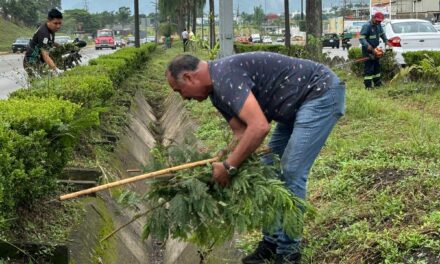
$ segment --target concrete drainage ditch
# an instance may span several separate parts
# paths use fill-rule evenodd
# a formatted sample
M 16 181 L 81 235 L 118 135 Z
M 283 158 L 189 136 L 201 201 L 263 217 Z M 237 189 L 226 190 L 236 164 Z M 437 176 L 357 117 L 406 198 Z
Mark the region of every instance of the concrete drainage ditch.
M 96 197 L 91 196 L 80 198 L 84 211 L 81 223 L 75 227 L 66 243 L 56 246 L 52 256 L 41 263 L 71 264 L 100 263 L 130 264 L 135 263 L 191 264 L 200 262 L 199 255 L 194 245 L 169 239 L 164 246 L 150 239 L 142 242 L 141 235 L 142 229 L 145 219 L 141 218 L 118 232 L 111 238 L 100 245 L 100 239 L 118 227 L 131 220 L 135 213 L 125 209 L 115 202 L 111 191 L 99 193 Z M 164 102 L 163 115 L 158 119 L 155 115 L 152 108 L 139 90 L 135 95 L 128 114 L 129 122 L 125 132 L 119 139 L 109 160 L 111 160 L 110 168 L 106 167 L 104 172 L 112 175 L 113 180 L 126 178 L 142 173 L 140 167 L 149 161 L 150 149 L 154 147 L 157 141 L 165 145 L 172 143 L 197 142 L 192 133 L 196 127 L 185 111 L 182 99 L 176 94 L 169 95 Z M 58 181 L 70 187 L 74 190 L 83 189 L 95 186 L 102 175 L 102 171 L 97 169 L 79 168 L 67 168 Z M 24 248 L 32 254 L 42 251 L 49 246 L 36 243 L 19 243 L 14 245 L 0 245 L 0 259 L 14 258 L 23 259 L 18 248 Z M 211 254 L 208 263 L 239 263 L 240 255 L 237 251 L 231 250 L 231 245 L 226 245 Z M 142 181 L 123 187 L 143 194 L 148 186 Z

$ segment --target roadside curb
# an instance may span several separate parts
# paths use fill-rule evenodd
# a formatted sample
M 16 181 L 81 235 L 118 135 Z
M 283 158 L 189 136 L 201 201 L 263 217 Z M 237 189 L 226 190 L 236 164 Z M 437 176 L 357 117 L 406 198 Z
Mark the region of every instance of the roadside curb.
M 0 55 L 4 55 L 9 54 L 9 52 L 0 52 Z

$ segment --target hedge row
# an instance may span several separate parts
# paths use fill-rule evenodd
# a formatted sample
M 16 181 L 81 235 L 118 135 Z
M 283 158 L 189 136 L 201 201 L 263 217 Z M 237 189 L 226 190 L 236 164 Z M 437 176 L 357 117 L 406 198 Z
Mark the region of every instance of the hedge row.
M 420 65 L 420 63 L 423 59 L 430 58 L 433 60 L 435 66 L 440 66 L 440 51 L 415 51 L 413 52 L 406 52 L 402 54 L 404 58 L 405 62 L 408 66 L 416 65 Z
M 382 78 L 385 80 L 389 80 L 393 78 L 397 73 L 399 69 L 399 65 L 397 63 L 395 59 L 395 53 L 391 52 L 385 52 L 383 57 L 380 59 L 381 71 Z M 352 62 L 350 66 L 351 71 L 360 77 L 363 76 L 364 68 L 364 62 Z M 361 48 L 351 48 L 348 53 L 348 57 L 349 61 L 353 61 L 357 59 L 363 58 L 362 52 Z
M 260 51 L 273 52 L 282 54 L 287 55 L 289 54 L 289 50 L 283 45 L 276 45 L 254 44 L 246 44 L 234 43 L 234 51 L 237 53 Z M 290 48 L 290 56 L 292 56 L 300 58 L 305 58 L 307 57 L 305 47 L 300 45 L 292 45 Z
M 89 66 L 80 66 L 66 72 L 60 77 L 33 83 L 30 89 L 21 89 L 13 93 L 8 100 L 0 100 L 0 228 L 5 227 L 14 221 L 8 220 L 16 217 L 18 207 L 31 206 L 35 200 L 45 197 L 55 189 L 56 178 L 68 161 L 79 138 L 93 127 L 99 125 L 99 113 L 102 109 L 111 107 L 108 102 L 122 81 L 137 67 L 147 59 L 149 53 L 155 48 L 155 44 L 147 44 L 138 49 L 134 48 L 127 48 L 119 50 L 113 54 L 96 59 L 91 61 Z

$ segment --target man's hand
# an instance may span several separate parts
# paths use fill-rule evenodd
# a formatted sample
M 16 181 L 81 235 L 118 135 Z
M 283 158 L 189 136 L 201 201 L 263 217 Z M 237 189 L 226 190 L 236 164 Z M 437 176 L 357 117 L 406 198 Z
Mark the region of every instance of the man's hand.
M 217 183 L 223 187 L 226 187 L 228 184 L 229 186 L 229 175 L 226 169 L 223 164 L 224 163 L 218 162 L 214 162 L 213 164 L 212 162 L 213 169 L 213 173 L 212 180 Z

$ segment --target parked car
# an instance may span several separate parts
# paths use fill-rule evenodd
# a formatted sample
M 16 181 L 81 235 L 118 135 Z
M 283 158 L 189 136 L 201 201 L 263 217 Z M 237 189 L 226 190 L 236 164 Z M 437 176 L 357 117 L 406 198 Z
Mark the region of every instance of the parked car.
M 109 29 L 102 29 L 97 31 L 97 36 L 95 39 L 95 48 L 96 50 L 106 48 L 116 49 L 115 37 L 114 34 L 113 30 Z
M 279 43 L 284 43 L 285 41 L 284 37 L 277 37 L 276 42 Z
M 399 19 L 386 22 L 384 25 L 384 30 L 388 40 L 388 44 L 396 54 L 396 59 L 399 64 L 406 64 L 402 55 L 404 52 L 424 50 L 433 50 L 440 51 L 440 32 L 435 29 L 431 23 L 425 20 L 415 19 Z
M 261 36 L 260 38 L 260 34 L 251 34 L 252 42 L 253 43 L 261 43 L 262 41 Z
M 63 45 L 67 43 L 73 43 L 73 41 L 70 36 L 55 36 L 55 43 L 57 43 L 61 45 Z
M 328 47 L 335 48 L 335 47 L 339 49 L 339 45 L 340 46 L 338 34 L 334 33 L 326 33 L 325 35 L 324 33 L 322 44 L 323 47 Z
M 26 50 L 29 45 L 30 39 L 28 38 L 19 38 L 15 40 L 15 41 L 12 45 L 12 52 L 14 53 L 18 52 L 22 52 L 26 51 Z
M 235 40 L 237 42 L 238 42 L 242 44 L 249 44 L 249 41 L 248 37 L 242 36 L 238 36 L 240 37 L 236 37 Z
M 436 29 L 436 30 L 440 32 L 440 23 L 437 23 L 432 26 Z
M 155 36 L 147 36 L 146 38 L 146 42 L 149 43 L 155 42 L 156 40 Z
M 262 39 L 262 43 L 267 44 L 272 44 L 272 38 L 269 36 L 263 36 Z

